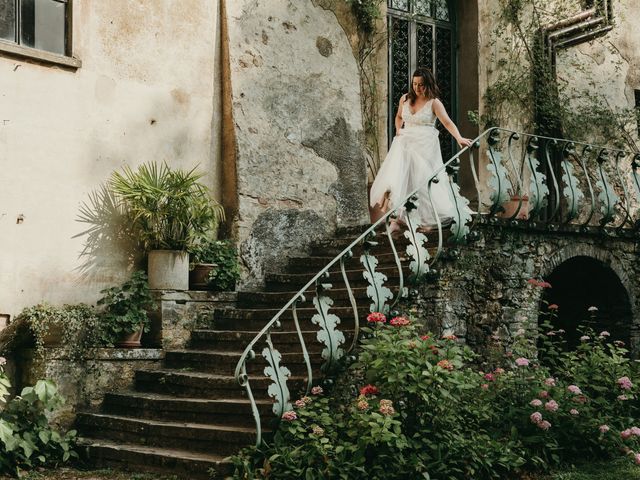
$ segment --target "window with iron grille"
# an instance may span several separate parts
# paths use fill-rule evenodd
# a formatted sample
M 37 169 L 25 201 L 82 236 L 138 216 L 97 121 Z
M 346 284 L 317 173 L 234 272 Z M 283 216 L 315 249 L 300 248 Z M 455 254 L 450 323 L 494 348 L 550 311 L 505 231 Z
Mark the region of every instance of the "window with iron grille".
M 70 20 L 71 0 L 0 0 L 0 39 L 6 42 L 10 42 L 18 45 L 63 55 L 70 55 Z
M 441 99 L 452 119 L 456 120 L 455 43 L 455 28 L 454 9 L 449 0 L 387 0 L 389 74 L 388 83 L 388 125 L 389 145 L 394 133 L 394 117 L 401 96 L 409 91 L 410 76 L 417 67 L 425 67 L 431 69 L 434 74 L 441 91 Z M 453 139 L 440 123 L 442 156 L 445 161 L 453 155 L 454 150 Z
M 638 135 L 640 138 L 640 90 L 636 90 L 634 91 L 635 95 L 635 103 L 636 115 L 638 131 Z

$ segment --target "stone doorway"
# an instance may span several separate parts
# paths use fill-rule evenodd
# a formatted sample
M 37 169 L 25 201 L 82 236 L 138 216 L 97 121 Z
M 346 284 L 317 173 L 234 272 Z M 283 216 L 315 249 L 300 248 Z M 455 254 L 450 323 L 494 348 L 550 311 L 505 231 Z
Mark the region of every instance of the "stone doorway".
M 632 319 L 632 310 L 628 292 L 615 272 L 606 264 L 599 260 L 586 256 L 576 256 L 558 265 L 545 279 L 553 287 L 545 290 L 541 303 L 539 322 L 543 321 L 548 311 L 548 305 L 558 304 L 557 317 L 553 322 L 554 328 L 566 330 L 567 348 L 572 349 L 578 345 L 581 334 L 578 329 L 579 325 L 591 327 L 597 334 L 604 330 L 610 333 L 609 340 L 622 340 L 629 347 Z M 590 307 L 596 307 L 597 310 L 588 311 Z

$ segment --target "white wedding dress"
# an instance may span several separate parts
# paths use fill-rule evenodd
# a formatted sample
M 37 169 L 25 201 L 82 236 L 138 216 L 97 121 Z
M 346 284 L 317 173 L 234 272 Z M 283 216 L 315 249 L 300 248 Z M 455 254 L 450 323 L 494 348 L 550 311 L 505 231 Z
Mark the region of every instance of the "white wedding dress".
M 432 108 L 433 100 L 429 100 L 423 107 L 413 114 L 408 100 L 403 103 L 402 114 L 404 125 L 399 136 L 394 137 L 388 153 L 373 183 L 370 193 L 370 206 L 383 206 L 388 191 L 389 197 L 388 207 L 393 209 L 402 205 L 407 195 L 419 188 L 418 195 L 418 217 L 421 226 L 432 226 L 436 224 L 436 215 L 429 199 L 429 194 L 442 225 L 449 223 L 457 216 L 447 174 L 444 169 L 438 175 L 439 183 L 432 182 L 430 193 L 427 187 L 428 180 L 443 164 L 438 137 L 439 133 L 434 124 L 436 117 Z M 405 218 L 404 207 L 398 212 L 400 220 Z

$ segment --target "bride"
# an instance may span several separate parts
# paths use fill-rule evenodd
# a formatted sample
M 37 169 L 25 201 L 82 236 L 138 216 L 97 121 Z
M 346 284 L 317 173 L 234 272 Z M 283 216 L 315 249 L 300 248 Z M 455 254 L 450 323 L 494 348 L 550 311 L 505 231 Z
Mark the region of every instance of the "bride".
M 427 186 L 427 181 L 443 164 L 437 130 L 434 124 L 436 117 L 454 137 L 460 147 L 470 146 L 472 141 L 461 136 L 458 129 L 448 115 L 439 97 L 440 93 L 432 73 L 429 69 L 419 68 L 413 73 L 411 88 L 400 100 L 395 120 L 396 135 L 392 142 L 390 149 L 372 185 L 370 195 L 370 203 L 373 208 L 372 221 L 374 222 L 390 209 L 400 207 L 406 196 L 418 188 L 419 213 L 419 223 L 424 228 L 432 227 L 437 221 L 429 199 L 430 195 L 441 223 L 446 225 L 455 218 L 456 207 L 451 197 L 448 176 L 444 170 L 438 174 L 438 183 L 432 182 L 430 191 Z M 394 220 L 391 227 L 392 231 L 399 230 L 400 226 Z M 400 212 L 399 219 L 403 219 L 404 213 Z

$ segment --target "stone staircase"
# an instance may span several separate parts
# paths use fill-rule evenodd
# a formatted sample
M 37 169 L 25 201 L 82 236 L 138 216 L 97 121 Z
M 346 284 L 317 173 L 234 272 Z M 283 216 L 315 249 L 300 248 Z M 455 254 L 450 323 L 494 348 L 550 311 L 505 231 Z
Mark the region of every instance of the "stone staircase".
M 297 291 L 360 233 L 361 229 L 337 231 L 336 237 L 313 244 L 309 256 L 291 258 L 284 272 L 267 274 L 264 291 L 255 292 L 238 292 L 236 307 L 215 309 L 210 329 L 193 330 L 188 349 L 166 351 L 162 368 L 157 370 L 138 370 L 132 391 L 112 393 L 105 395 L 100 412 L 87 412 L 78 414 L 77 425 L 89 459 L 96 466 L 169 473 L 182 478 L 211 478 L 210 469 L 216 470 L 216 479 L 232 474 L 232 465 L 226 457 L 255 442 L 255 426 L 249 402 L 233 376 L 235 367 L 243 350 L 256 334 Z M 282 327 L 272 333 L 273 344 L 283 355 L 282 363 L 292 371 L 288 385 L 294 400 L 306 383 L 306 369 L 290 311 L 282 317 Z M 256 359 L 246 364 L 262 421 L 263 430 L 268 430 L 273 421 L 272 402 L 266 393 L 270 380 L 262 374 L 266 363 L 261 356 L 264 341 L 256 347 Z M 353 312 L 340 270 L 336 264 L 326 282 L 333 284 L 330 295 L 335 302 L 330 311 L 342 318 L 341 329 L 346 335 L 345 347 L 350 344 L 353 332 Z M 323 346 L 315 340 L 318 328 L 309 321 L 316 312 L 311 302 L 315 294 L 312 290 L 306 293 L 306 301 L 298 305 L 298 317 L 311 358 L 315 383 L 320 380 L 321 351 Z M 359 318 L 364 319 L 369 311 L 370 300 L 366 296 L 366 283 L 360 261 L 361 247 L 356 247 L 353 258 L 347 263 L 347 274 L 358 304 Z M 399 274 L 386 235 L 378 235 L 379 244 L 373 251 L 379 261 L 377 270 L 388 275 L 387 285 L 396 294 Z M 408 242 L 403 238 L 395 243 L 402 256 Z M 408 261 L 403 261 L 403 272 L 408 275 Z

